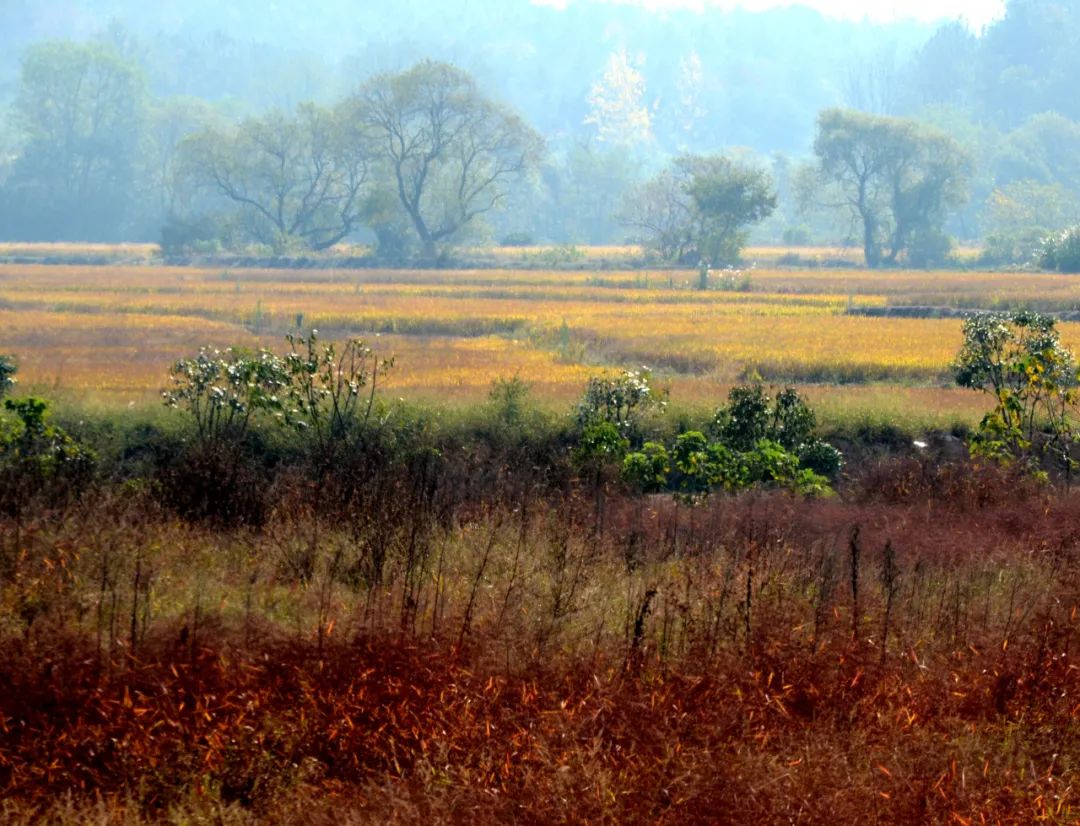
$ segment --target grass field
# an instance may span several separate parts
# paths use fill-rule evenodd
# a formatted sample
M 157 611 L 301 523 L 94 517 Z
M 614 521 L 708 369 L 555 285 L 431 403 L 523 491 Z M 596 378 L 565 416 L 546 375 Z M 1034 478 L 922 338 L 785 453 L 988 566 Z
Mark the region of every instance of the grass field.
M 1080 675 L 1072 645 L 1080 631 L 1080 498 L 1009 470 L 913 449 L 914 430 L 974 422 L 988 402 L 949 383 L 949 363 L 961 344 L 960 318 L 869 316 L 908 305 L 1072 308 L 1080 293 L 1068 277 L 1017 274 L 756 268 L 699 291 L 692 271 L 525 268 L 450 270 L 240 269 L 0 263 L 0 351 L 18 355 L 21 388 L 69 405 L 59 423 L 80 442 L 9 440 L 0 468 L 0 822 L 16 824 L 138 824 L 595 823 L 1075 823 L 1080 815 Z M 693 497 L 638 493 L 613 474 L 580 465 L 581 431 L 567 414 L 590 376 L 644 363 L 654 367 L 674 404 L 645 424 L 662 440 L 705 420 L 733 383 L 752 376 L 798 383 L 847 460 L 832 496 L 800 496 L 779 488 Z M 205 345 L 282 348 L 285 332 L 317 326 L 325 339 L 359 334 L 396 360 L 383 395 L 434 403 L 390 406 L 325 440 L 317 428 L 284 431 L 265 417 L 247 429 L 207 435 L 182 411 L 159 406 L 170 364 Z M 544 411 L 482 405 L 493 379 L 519 375 Z M 1080 345 L 1080 323 L 1061 322 L 1066 344 Z
M 1080 305 L 1080 282 L 1063 275 L 763 268 L 744 271 L 724 289 L 696 290 L 697 274 L 683 270 L 618 271 L 518 269 L 429 270 L 231 269 L 137 265 L 96 266 L 0 264 L 0 351 L 16 353 L 24 385 L 60 396 L 139 404 L 154 399 L 172 362 L 204 345 L 275 346 L 286 331 L 314 327 L 328 336 L 360 335 L 376 341 L 379 351 L 398 359 L 387 389 L 403 397 L 473 401 L 483 398 L 493 379 L 519 374 L 549 403 L 565 404 L 576 397 L 588 376 L 602 370 L 647 364 L 687 404 L 719 398 L 730 384 L 752 377 L 801 385 L 830 414 L 885 411 L 890 406 L 932 422 L 971 421 L 983 402 L 949 385 L 948 366 L 960 343 L 959 318 L 867 317 L 860 312 L 896 306 L 1074 309 Z M 1080 344 L 1080 324 L 1062 323 L 1066 344 Z

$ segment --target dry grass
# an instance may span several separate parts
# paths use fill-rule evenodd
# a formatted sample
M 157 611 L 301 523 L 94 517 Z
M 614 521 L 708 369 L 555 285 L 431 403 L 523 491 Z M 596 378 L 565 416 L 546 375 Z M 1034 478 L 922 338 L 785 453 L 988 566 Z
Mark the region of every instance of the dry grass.
M 1080 615 L 1076 496 L 1057 498 L 992 475 L 903 463 L 880 468 L 842 501 L 797 500 L 777 494 L 718 499 L 691 509 L 665 499 L 612 499 L 601 538 L 587 530 L 591 505 L 573 498 L 515 508 L 469 506 L 440 528 L 417 523 L 428 542 L 421 560 L 396 547 L 378 584 L 351 579 L 348 567 L 366 554 L 371 526 L 339 524 L 284 505 L 263 533 L 203 530 L 178 524 L 129 496 L 93 498 L 74 510 L 2 522 L 5 574 L 0 583 L 0 806 L 7 822 L 624 823 L 1074 822 L 1079 813 L 1080 728 L 1076 720 L 1080 673 L 1072 663 Z M 298 579 L 296 563 L 308 555 L 311 575 Z
M 599 369 L 645 363 L 660 372 L 689 400 L 715 398 L 719 389 L 750 376 L 799 384 L 860 385 L 830 394 L 814 391 L 826 408 L 885 413 L 889 393 L 873 383 L 947 386 L 948 364 L 961 343 L 958 319 L 862 317 L 847 310 L 909 303 L 1064 306 L 1080 301 L 1075 279 L 1053 275 L 758 269 L 750 272 L 747 292 L 694 291 L 695 274 L 684 271 L 424 270 L 231 270 L 145 266 L 41 266 L 0 264 L 0 350 L 18 353 L 25 385 L 75 397 L 112 398 L 122 403 L 150 399 L 161 386 L 170 364 L 202 344 L 258 346 L 275 343 L 298 322 L 331 334 L 381 335 L 380 349 L 400 356 L 389 386 L 398 396 L 479 400 L 495 378 L 517 374 L 535 385 L 541 397 L 562 403 L 577 396 L 585 377 Z M 969 422 L 978 403 L 956 390 L 900 389 L 893 398 L 936 420 L 955 412 Z M 1062 323 L 1066 343 L 1080 344 L 1080 324 Z

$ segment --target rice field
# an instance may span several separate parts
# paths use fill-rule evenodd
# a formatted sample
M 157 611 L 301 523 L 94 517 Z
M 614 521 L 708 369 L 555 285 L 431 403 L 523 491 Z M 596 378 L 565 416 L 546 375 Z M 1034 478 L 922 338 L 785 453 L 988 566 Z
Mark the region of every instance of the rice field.
M 24 386 L 61 396 L 127 404 L 151 401 L 166 383 L 170 363 L 203 345 L 278 346 L 288 330 L 318 328 L 326 338 L 360 335 L 397 360 L 386 387 L 396 397 L 470 402 L 484 398 L 494 379 L 517 375 L 532 385 L 538 398 L 560 406 L 576 397 L 590 374 L 646 364 L 670 387 L 675 401 L 711 404 L 733 383 L 751 378 L 800 384 L 832 419 L 897 410 L 936 424 L 973 420 L 985 404 L 976 395 L 950 387 L 949 364 L 961 342 L 960 318 L 869 316 L 864 313 L 900 306 L 1016 308 L 1068 311 L 1080 308 L 1080 279 L 1047 274 L 762 268 L 744 271 L 724 289 L 696 290 L 697 273 L 679 270 L 462 269 L 458 270 L 230 269 L 129 264 L 103 266 L 0 263 L 0 351 L 16 354 Z M 1066 344 L 1080 346 L 1080 323 L 1061 322 Z

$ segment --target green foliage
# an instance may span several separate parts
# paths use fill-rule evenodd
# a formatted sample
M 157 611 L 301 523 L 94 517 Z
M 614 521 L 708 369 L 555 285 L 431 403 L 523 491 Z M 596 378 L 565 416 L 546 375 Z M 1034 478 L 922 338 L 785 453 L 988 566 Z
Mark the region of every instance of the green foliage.
M 981 264 L 997 266 L 1006 265 L 1023 265 L 1036 263 L 1043 252 L 1047 233 L 1042 227 L 1022 226 L 989 234 L 984 240 L 982 252 L 979 259 Z
M 1080 273 L 1080 224 L 1046 236 L 1042 241 L 1041 248 L 1038 253 L 1039 266 L 1045 269 L 1068 273 Z
M 666 484 L 670 468 L 670 457 L 664 446 L 656 442 L 646 442 L 639 451 L 628 454 L 624 459 L 621 473 L 623 480 L 640 492 L 650 493 L 662 490 Z
M 576 413 L 578 424 L 584 428 L 600 423 L 609 423 L 625 438 L 633 437 L 635 427 L 642 413 L 653 407 L 666 405 L 666 394 L 653 388 L 650 370 L 643 368 L 639 370 L 628 370 L 616 378 L 591 377 L 582 399 L 578 404 Z
M 830 444 L 820 439 L 815 439 L 799 446 L 797 452 L 800 468 L 810 471 L 827 479 L 835 479 L 843 467 L 843 455 L 839 450 Z
M 16 415 L 17 425 L 0 436 L 0 502 L 9 510 L 18 508 L 31 497 L 50 491 L 81 488 L 92 476 L 96 460 L 94 452 L 74 439 L 61 428 L 50 423 L 47 401 L 37 397 L 4 400 L 4 409 Z
M 739 455 L 724 445 L 717 442 L 710 443 L 703 433 L 696 431 L 689 431 L 678 436 L 672 452 L 672 460 L 681 477 L 678 482 L 680 492 L 692 494 L 703 493 L 716 488 L 735 490 L 745 487 L 748 481 L 747 470 Z
M 161 228 L 160 246 L 162 254 L 166 260 L 181 258 L 191 254 L 218 252 L 223 239 L 222 224 L 227 222 L 219 217 L 203 216 L 185 218 L 170 214 Z
M 622 461 L 629 447 L 629 441 L 622 436 L 614 423 L 600 420 L 592 422 L 584 427 L 580 440 L 572 452 L 572 459 L 576 467 L 583 472 L 598 476 L 609 466 Z
M 0 354 L 0 397 L 7 395 L 15 385 L 17 381 L 14 376 L 17 371 L 17 366 L 13 356 Z
M 354 448 L 375 410 L 378 384 L 393 364 L 393 359 L 381 359 L 361 339 L 350 339 L 340 345 L 320 343 L 316 329 L 307 336 L 290 334 L 285 337 L 291 349 L 283 359 L 288 404 L 283 407 L 273 398 L 268 406 L 280 421 L 307 433 L 322 460 L 327 460 L 334 454 Z
M 813 441 L 813 432 L 816 426 L 816 416 L 797 391 L 790 387 L 783 390 L 773 399 L 760 383 L 733 387 L 729 394 L 728 405 L 718 410 L 714 418 L 714 428 L 722 442 L 737 450 L 748 450 L 761 439 L 777 442 L 787 450 L 795 450 Z
M 1032 312 L 1024 311 L 1012 314 L 982 314 L 969 317 L 963 324 L 963 345 L 953 365 L 956 382 L 961 386 L 988 393 L 994 401 L 994 408 L 984 416 L 970 441 L 971 453 L 1006 463 L 1020 462 L 1035 471 L 1043 457 L 1051 458 L 1067 473 L 1072 473 L 1075 463 L 1069 450 L 1075 440 L 1076 370 L 1073 354 L 1062 346 L 1054 319 Z
M 676 474 L 670 482 L 683 494 L 703 494 L 716 489 L 735 491 L 758 485 L 773 485 L 812 495 L 825 495 L 831 492 L 828 481 L 838 475 L 843 463 L 839 451 L 812 435 L 817 422 L 813 412 L 795 390 L 787 387 L 773 399 L 759 383 L 733 388 L 729 395 L 729 404 L 718 411 L 712 423 L 712 439 L 698 431 L 687 431 L 677 437 L 669 458 Z M 643 458 L 633 458 L 635 470 L 640 473 L 644 467 Z
M 843 464 L 839 451 L 812 435 L 817 422 L 813 412 L 795 390 L 787 387 L 773 399 L 759 383 L 732 388 L 727 405 L 718 411 L 712 423 L 713 441 L 698 431 L 689 431 L 679 436 L 672 451 L 672 463 L 679 473 L 678 486 L 683 493 L 704 493 L 716 489 L 734 491 L 757 485 L 776 485 L 812 495 L 823 495 L 830 492 L 828 480 L 837 476 Z
M 167 407 L 186 409 L 194 420 L 199 438 L 204 442 L 239 442 L 247 431 L 253 416 L 262 413 L 270 413 L 287 422 L 301 421 L 302 413 L 298 408 L 289 408 L 290 373 L 285 361 L 268 350 L 260 350 L 251 354 L 231 348 L 222 351 L 210 348 L 201 348 L 196 358 L 177 361 L 171 371 L 173 387 L 161 393 Z
M 823 206 L 845 211 L 862 229 L 864 253 L 868 267 L 895 263 L 901 253 L 906 252 L 925 264 L 940 258 L 943 248 L 942 227 L 950 212 L 966 200 L 971 161 L 956 141 L 946 134 L 911 120 L 877 116 L 849 110 L 829 109 L 820 114 L 814 148 L 818 161 L 818 179 L 809 196 Z
M 793 482 L 798 470 L 798 457 L 791 453 L 778 443 L 768 439 L 760 439 L 751 450 L 744 453 L 747 470 L 747 481 L 751 484 L 757 484 L 773 482 L 788 483 Z
M 500 424 L 506 427 L 517 427 L 522 424 L 528 399 L 531 389 L 531 385 L 516 374 L 509 378 L 498 378 L 493 381 L 489 394 L 489 400 L 494 410 L 496 418 Z
M 771 179 L 765 170 L 741 164 L 721 156 L 684 155 L 676 159 L 671 167 L 628 194 L 622 212 L 622 222 L 637 233 L 644 245 L 666 260 L 701 264 L 701 288 L 707 287 L 708 265 L 736 262 L 746 239 L 744 228 L 769 216 L 776 209 L 777 199 Z

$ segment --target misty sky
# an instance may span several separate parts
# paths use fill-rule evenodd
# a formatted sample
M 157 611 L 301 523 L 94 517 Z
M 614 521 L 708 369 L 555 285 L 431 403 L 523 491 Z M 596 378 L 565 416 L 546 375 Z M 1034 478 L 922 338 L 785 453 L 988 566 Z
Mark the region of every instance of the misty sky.
M 782 6 L 800 5 L 809 6 L 831 16 L 852 19 L 868 18 L 879 22 L 913 17 L 923 21 L 962 18 L 973 28 L 979 29 L 1004 14 L 1005 0 L 875 0 L 871 3 L 861 0 L 610 0 L 610 2 L 623 2 L 658 8 L 702 8 L 707 6 L 729 9 L 737 7 L 755 11 Z M 533 0 L 536 4 L 563 7 L 574 0 Z

